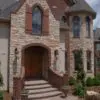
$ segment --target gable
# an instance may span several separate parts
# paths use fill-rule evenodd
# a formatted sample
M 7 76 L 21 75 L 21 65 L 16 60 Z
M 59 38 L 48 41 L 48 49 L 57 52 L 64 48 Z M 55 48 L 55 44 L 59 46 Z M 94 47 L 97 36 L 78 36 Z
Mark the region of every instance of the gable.
M 4 9 L 1 11 L 0 17 L 2 17 L 6 18 L 11 15 L 9 14 L 12 12 L 17 12 L 19 10 L 26 0 L 7 0 L 7 3 L 5 3 L 5 0 L 4 0 L 0 1 L 0 3 L 1 7 L 4 3 L 5 6 L 0 8 Z M 59 20 L 61 15 L 63 15 L 65 11 L 65 8 L 69 5 L 67 1 L 67 3 L 65 2 L 66 0 L 46 0 L 49 6 L 49 7 L 51 10 L 56 19 L 58 19 Z M 70 2 L 70 0 L 67 0 L 68 1 Z

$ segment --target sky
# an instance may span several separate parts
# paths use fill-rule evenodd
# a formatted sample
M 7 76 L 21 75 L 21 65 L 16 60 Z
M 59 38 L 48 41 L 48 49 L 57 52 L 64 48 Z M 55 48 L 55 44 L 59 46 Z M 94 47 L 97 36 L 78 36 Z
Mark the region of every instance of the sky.
M 100 28 L 100 0 L 86 0 L 89 5 L 96 11 L 97 15 L 95 20 L 94 21 L 94 29 L 99 28 Z

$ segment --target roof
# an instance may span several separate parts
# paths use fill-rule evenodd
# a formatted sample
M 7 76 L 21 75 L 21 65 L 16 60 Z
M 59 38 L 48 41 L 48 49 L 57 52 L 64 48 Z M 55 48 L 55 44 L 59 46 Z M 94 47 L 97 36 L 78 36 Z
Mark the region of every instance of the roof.
M 6 8 L 1 9 L 0 14 L 0 19 L 4 19 L 2 20 L 6 19 L 6 20 L 10 19 L 10 16 L 11 12 L 15 11 L 20 5 L 20 2 L 18 1 L 16 1 L 14 2 L 8 6 L 8 5 L 4 7 Z
M 19 0 L 0 0 L 0 9 L 4 9 L 11 5 L 15 2 Z
M 96 13 L 89 5 L 85 0 L 77 0 L 76 4 L 75 4 L 71 7 L 68 9 L 70 10 L 66 9 L 66 12 L 72 13 L 75 12 L 87 12 L 91 14 L 92 14 L 92 15 L 94 19 L 96 17 Z
M 9 20 L 10 20 L 10 16 L 11 12 L 13 12 L 17 10 L 19 7 L 20 9 L 20 7 L 23 3 L 25 0 L 0 0 L 0 19 L 2 20 L 6 20 L 4 19 Z M 56 19 L 60 19 L 61 15 L 63 15 L 65 11 L 66 7 L 68 4 L 68 2 L 71 4 L 71 5 L 75 3 L 73 2 L 74 0 L 59 0 L 59 3 L 58 0 L 47 0 L 48 4 L 49 4 L 50 8 L 53 12 L 56 17 L 59 17 Z M 66 3 L 65 1 L 66 1 L 67 1 Z

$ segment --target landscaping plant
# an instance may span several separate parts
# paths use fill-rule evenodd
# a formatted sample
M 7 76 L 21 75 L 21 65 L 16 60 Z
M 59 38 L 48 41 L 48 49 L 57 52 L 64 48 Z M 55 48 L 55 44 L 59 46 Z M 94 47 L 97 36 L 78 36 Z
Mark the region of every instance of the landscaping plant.
M 4 86 L 3 85 L 3 78 L 1 72 L 0 73 L 0 87 Z M 0 91 L 0 100 L 3 100 L 3 95 L 4 93 L 1 89 Z
M 77 65 L 77 81 L 75 87 L 75 94 L 79 96 L 80 97 L 84 97 L 86 92 L 85 83 L 85 73 L 83 67 L 83 63 L 82 54 L 82 50 L 81 50 L 77 52 L 77 62 L 78 60 Z
M 89 87 L 94 86 L 94 82 L 93 78 L 89 77 L 86 79 L 86 85 Z

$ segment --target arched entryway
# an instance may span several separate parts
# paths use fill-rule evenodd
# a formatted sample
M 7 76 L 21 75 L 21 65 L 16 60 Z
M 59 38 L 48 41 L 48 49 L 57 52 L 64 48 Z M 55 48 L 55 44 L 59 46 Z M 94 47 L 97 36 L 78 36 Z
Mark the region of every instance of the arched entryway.
M 23 62 L 25 69 L 25 79 L 28 80 L 33 79 L 31 80 L 36 79 L 44 79 L 42 78 L 47 79 L 48 79 L 48 68 L 50 64 L 49 65 L 50 61 L 49 63 L 50 59 L 49 54 L 50 54 L 48 49 L 44 47 L 40 46 L 30 46 L 26 48 L 25 48 L 23 53 L 23 57 L 24 63 Z

